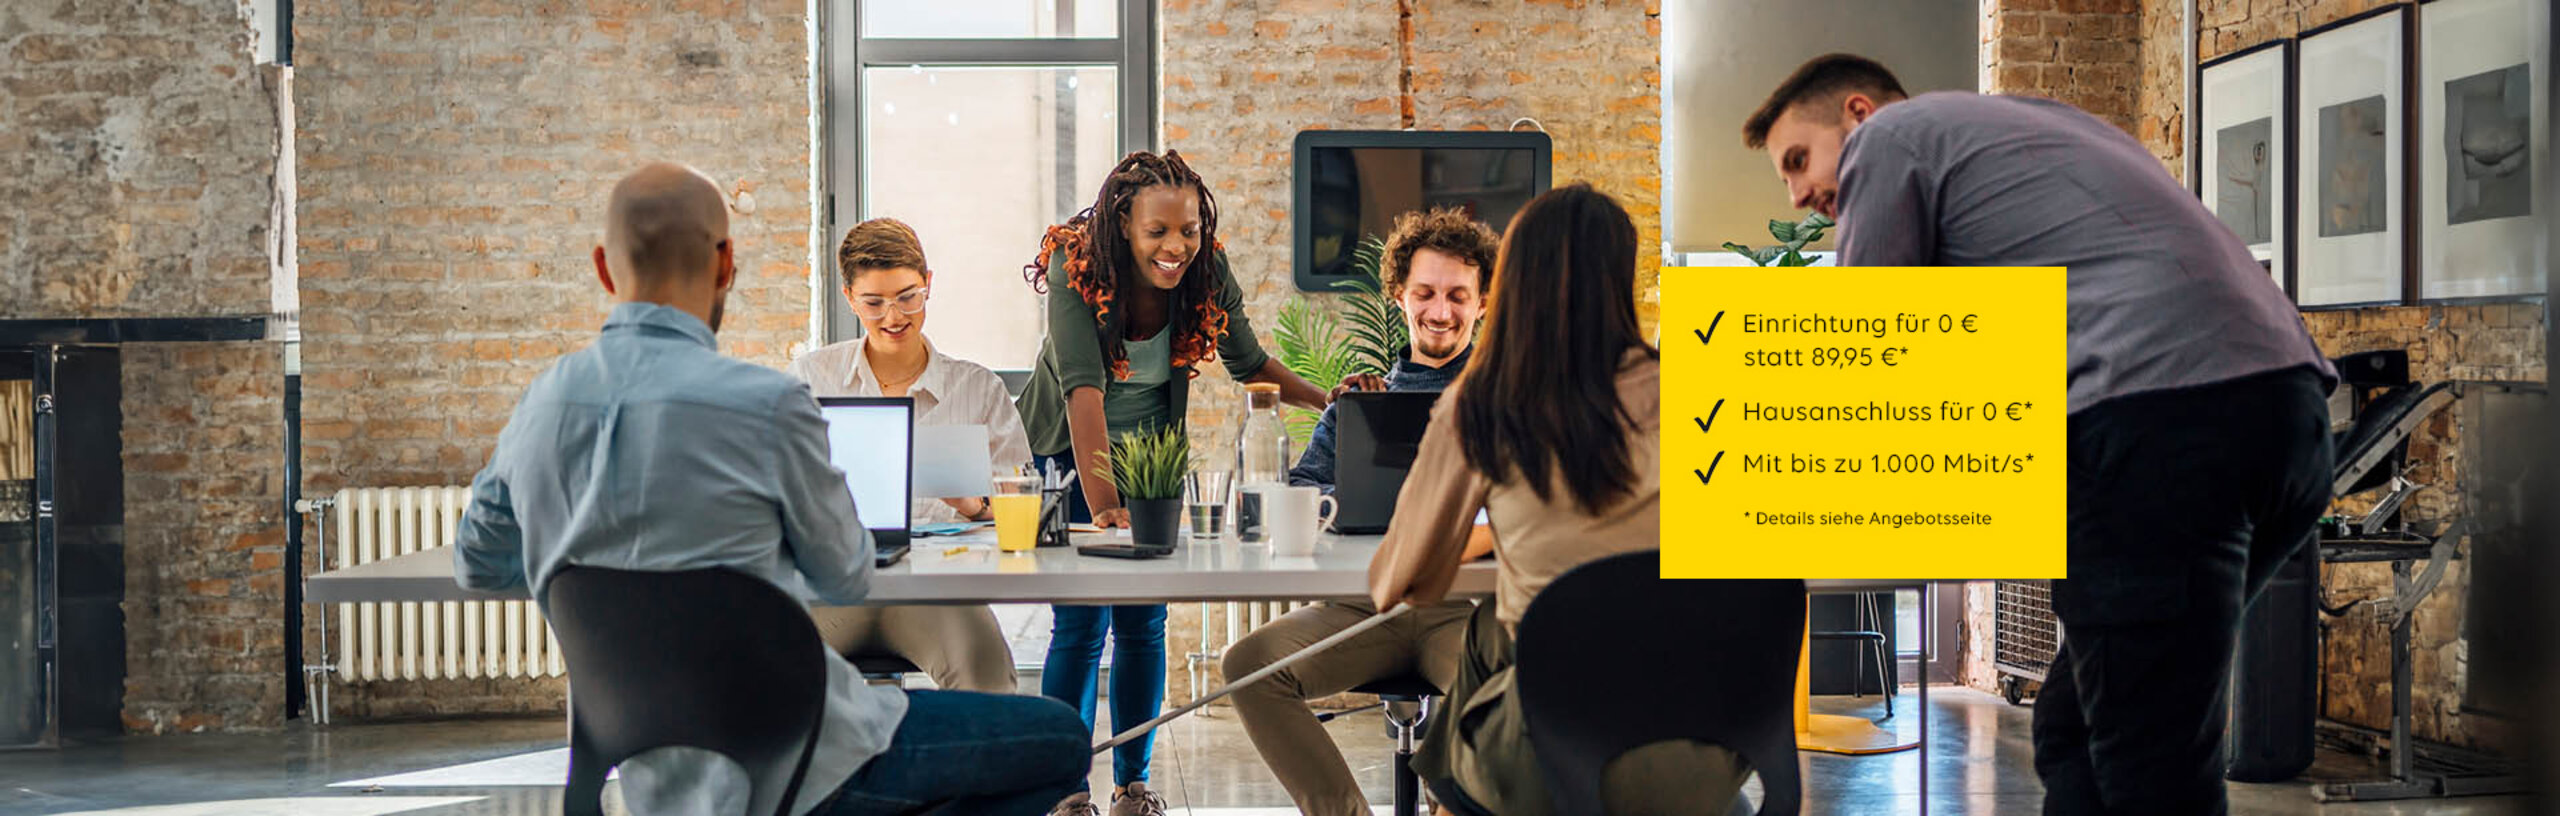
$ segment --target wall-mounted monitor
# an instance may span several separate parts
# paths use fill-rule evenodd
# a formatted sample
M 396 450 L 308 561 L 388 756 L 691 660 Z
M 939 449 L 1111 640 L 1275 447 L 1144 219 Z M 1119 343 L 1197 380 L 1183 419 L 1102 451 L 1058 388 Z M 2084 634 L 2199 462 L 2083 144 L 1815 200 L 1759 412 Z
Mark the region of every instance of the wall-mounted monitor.
M 1336 291 L 1335 283 L 1355 277 L 1350 267 L 1356 246 L 1366 236 L 1386 237 L 1398 215 L 1427 208 L 1457 206 L 1499 231 L 1533 197 L 1551 187 L 1551 144 L 1547 134 L 1536 132 L 1439 131 L 1309 131 L 1301 131 L 1294 140 L 1294 280 L 1303 291 Z

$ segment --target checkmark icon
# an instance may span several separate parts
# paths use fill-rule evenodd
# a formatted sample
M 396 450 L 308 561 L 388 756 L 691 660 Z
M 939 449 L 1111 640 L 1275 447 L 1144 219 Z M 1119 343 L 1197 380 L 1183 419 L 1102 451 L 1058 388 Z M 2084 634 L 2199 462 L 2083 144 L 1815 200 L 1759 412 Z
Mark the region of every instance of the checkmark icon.
M 1693 417 L 1693 419 L 1701 428 L 1702 432 L 1707 432 L 1711 430 L 1711 425 L 1725 401 L 1724 399 L 1719 399 L 1718 403 L 1712 408 L 1710 413 L 1706 418 L 1702 419 Z
M 1712 474 L 1720 462 L 1724 452 L 1720 451 L 1707 469 L 1704 472 L 1693 469 L 1693 473 L 1698 475 L 1703 485 L 1711 484 L 1711 480 Z
M 1693 329 L 1693 333 L 1699 337 L 1703 345 L 1711 342 L 1712 335 L 1725 313 L 1724 311 L 1719 311 L 1717 315 L 1712 319 L 1709 327 L 1702 332 Z

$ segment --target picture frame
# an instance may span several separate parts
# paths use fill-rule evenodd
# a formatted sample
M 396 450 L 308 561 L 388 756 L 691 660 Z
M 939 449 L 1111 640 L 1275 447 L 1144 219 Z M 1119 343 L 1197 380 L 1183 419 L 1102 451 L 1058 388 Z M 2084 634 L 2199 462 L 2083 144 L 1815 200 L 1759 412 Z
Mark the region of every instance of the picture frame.
M 2545 233 L 2554 202 L 2550 170 L 2551 8 L 2548 0 L 2433 0 L 2419 6 L 2418 126 L 2419 274 L 2422 300 L 2437 302 L 2530 298 L 2546 295 L 2548 258 Z
M 2190 146 L 2190 184 L 2208 208 L 2248 246 L 2253 257 L 2265 265 L 2273 281 L 2289 293 L 2295 291 L 2292 257 L 2291 179 L 2294 125 L 2291 99 L 2294 39 L 2288 38 L 2267 41 L 2201 64 L 2197 70 L 2200 118 L 2195 132 L 2198 143 Z
M 2299 130 L 2292 217 L 2295 240 L 2296 302 L 2305 309 L 2344 308 L 2405 303 L 2415 262 L 2410 236 L 2416 226 L 2407 203 L 2414 101 L 2414 10 L 2408 5 L 2393 4 L 2320 26 L 2298 37 L 2294 114 Z

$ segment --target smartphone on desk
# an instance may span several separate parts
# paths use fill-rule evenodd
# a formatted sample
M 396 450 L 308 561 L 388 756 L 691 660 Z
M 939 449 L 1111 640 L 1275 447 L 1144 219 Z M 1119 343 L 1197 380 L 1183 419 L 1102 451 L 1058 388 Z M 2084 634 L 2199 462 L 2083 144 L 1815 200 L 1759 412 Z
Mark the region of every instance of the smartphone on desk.
M 1079 544 L 1074 546 L 1080 556 L 1134 559 L 1148 559 L 1168 557 L 1173 554 L 1175 548 L 1168 546 L 1161 547 L 1140 545 L 1132 543 L 1105 543 L 1101 544 Z

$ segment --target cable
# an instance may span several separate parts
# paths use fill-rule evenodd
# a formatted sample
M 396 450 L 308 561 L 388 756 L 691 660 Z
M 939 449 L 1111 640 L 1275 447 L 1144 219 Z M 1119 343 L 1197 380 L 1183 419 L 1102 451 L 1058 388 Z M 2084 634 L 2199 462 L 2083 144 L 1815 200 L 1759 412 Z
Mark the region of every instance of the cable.
M 1506 130 L 1515 132 L 1519 131 L 1522 124 L 1526 123 L 1542 134 L 1547 132 L 1542 123 L 1532 117 L 1523 116 L 1515 119 Z
M 1233 691 L 1261 680 L 1303 659 L 1331 648 L 1410 611 L 1412 606 L 1400 602 L 1394 606 L 1331 635 L 1241 678 L 1233 680 L 1206 695 L 1201 695 L 1179 707 L 1120 733 L 1094 747 L 1093 754 L 1098 755 L 1129 741 Z

